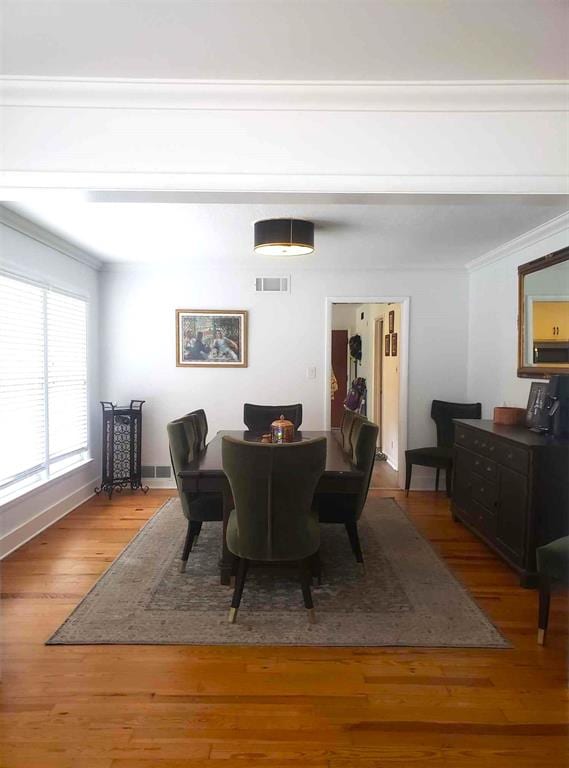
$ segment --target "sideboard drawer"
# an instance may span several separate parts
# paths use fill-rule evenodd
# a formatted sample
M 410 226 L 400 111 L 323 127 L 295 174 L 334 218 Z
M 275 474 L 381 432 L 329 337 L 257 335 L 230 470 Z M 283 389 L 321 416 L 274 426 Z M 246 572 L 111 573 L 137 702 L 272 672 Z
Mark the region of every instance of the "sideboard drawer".
M 508 443 L 504 442 L 499 445 L 498 461 L 502 464 L 522 474 L 528 474 L 529 458 L 529 454 L 527 450 L 515 446 Z
M 468 448 L 472 448 L 473 442 L 477 436 L 476 432 L 460 425 L 455 425 L 455 442 L 460 445 Z
M 473 450 L 489 458 L 496 458 L 496 454 L 498 453 L 498 447 L 499 443 L 491 436 L 481 433 L 475 437 L 472 446 Z
M 497 466 L 495 462 L 482 456 L 474 454 L 472 462 L 472 469 L 481 476 L 490 480 L 495 480 L 497 476 Z
M 487 509 L 494 509 L 497 500 L 498 492 L 498 488 L 497 484 L 473 474 L 472 477 L 472 498 Z

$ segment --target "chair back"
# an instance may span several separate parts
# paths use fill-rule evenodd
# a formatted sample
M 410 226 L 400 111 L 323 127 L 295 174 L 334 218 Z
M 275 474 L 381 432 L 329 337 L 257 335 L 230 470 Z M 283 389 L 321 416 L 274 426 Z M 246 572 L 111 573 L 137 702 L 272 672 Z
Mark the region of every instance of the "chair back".
M 437 400 L 433 400 L 431 410 L 431 418 L 435 421 L 437 433 L 437 447 L 452 448 L 454 440 L 454 428 L 453 419 L 457 418 L 472 419 L 481 419 L 481 403 L 456 403 Z
M 167 430 L 169 442 L 170 456 L 173 471 L 184 515 L 188 520 L 190 517 L 190 507 L 191 495 L 182 491 L 181 484 L 178 474 L 182 467 L 194 459 L 196 453 L 195 444 L 195 427 L 192 419 L 184 417 L 167 424 Z
M 229 480 L 234 500 L 239 551 L 232 552 L 237 556 L 252 560 L 273 561 L 300 560 L 313 554 L 320 547 L 318 515 L 312 508 L 315 490 L 326 464 L 326 438 L 286 444 L 265 444 L 241 441 L 225 436 L 222 440 L 223 468 Z M 226 538 L 230 547 L 231 536 Z
M 198 450 L 205 450 L 208 431 L 208 424 L 206 414 L 204 409 L 198 409 L 187 414 L 187 416 L 192 417 L 194 420 L 196 425 L 198 441 Z
M 363 472 L 362 482 L 357 497 L 355 511 L 356 519 L 359 519 L 363 510 L 367 497 L 371 480 L 375 459 L 379 426 L 362 416 L 356 413 L 351 435 L 351 439 L 353 447 L 352 460 L 359 470 Z
M 276 420 L 282 415 L 294 424 L 295 430 L 298 430 L 302 422 L 302 404 L 284 405 L 258 405 L 245 403 L 243 419 L 247 429 L 255 433 L 260 434 L 266 433 L 270 431 L 271 423 Z
M 354 421 L 358 414 L 355 412 L 348 409 L 344 409 L 341 426 L 341 430 L 342 446 L 344 451 L 350 454 L 352 453 L 351 433 Z

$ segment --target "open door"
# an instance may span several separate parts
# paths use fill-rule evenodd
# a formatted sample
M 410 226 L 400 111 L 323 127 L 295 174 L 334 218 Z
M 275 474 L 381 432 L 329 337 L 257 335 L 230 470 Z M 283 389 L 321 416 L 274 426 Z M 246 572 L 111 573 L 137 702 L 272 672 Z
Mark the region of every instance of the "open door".
M 333 371 L 338 385 L 338 389 L 335 393 L 331 401 L 331 424 L 332 428 L 340 428 L 344 409 L 344 401 L 347 395 L 347 381 L 348 377 L 347 362 L 348 354 L 347 350 L 348 344 L 348 330 L 332 330 L 331 358 L 332 370 Z
M 383 393 L 383 355 L 384 321 L 382 317 L 375 320 L 374 335 L 374 392 L 373 415 L 373 420 L 379 427 L 377 448 L 382 452 L 382 421 Z

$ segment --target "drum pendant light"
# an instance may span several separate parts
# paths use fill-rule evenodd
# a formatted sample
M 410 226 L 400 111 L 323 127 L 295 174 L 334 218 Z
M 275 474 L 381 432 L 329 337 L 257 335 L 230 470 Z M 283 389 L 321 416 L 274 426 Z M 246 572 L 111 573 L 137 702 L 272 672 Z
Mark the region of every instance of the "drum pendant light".
M 293 256 L 311 254 L 314 250 L 314 224 L 308 221 L 288 218 L 289 219 L 269 219 L 256 222 L 254 226 L 254 249 L 256 253 L 273 256 Z

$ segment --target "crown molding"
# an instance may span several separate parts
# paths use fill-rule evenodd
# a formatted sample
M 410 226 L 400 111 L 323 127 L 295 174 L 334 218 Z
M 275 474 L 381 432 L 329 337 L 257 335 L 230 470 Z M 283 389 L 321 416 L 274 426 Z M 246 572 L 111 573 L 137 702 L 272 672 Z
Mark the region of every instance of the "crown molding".
M 102 269 L 103 261 L 87 251 L 71 243 L 50 231 L 1 204 L 0 205 L 0 223 L 14 230 L 91 268 L 98 271 Z
M 280 174 L 157 172 L 139 171 L 124 172 L 79 170 L 69 171 L 52 170 L 34 171 L 11 169 L 0 173 L 0 190 L 5 201 L 24 199 L 29 191 L 63 190 L 79 194 L 87 190 L 87 199 L 98 201 L 97 193 L 143 192 L 246 193 L 366 194 L 544 194 L 569 195 L 569 177 L 565 173 L 533 176 L 509 175 L 420 175 L 400 174 L 396 175 L 320 174 L 284 173 Z
M 308 111 L 449 112 L 533 112 L 566 111 L 569 106 L 569 81 L 293 81 L 254 81 L 67 78 L 1 76 L 0 81 L 4 107 L 56 107 L 111 109 Z
M 562 233 L 566 233 L 569 244 L 569 212 L 566 212 L 535 228 L 507 242 L 487 253 L 466 263 L 466 267 L 469 272 L 475 271 L 506 258 L 545 239 Z

